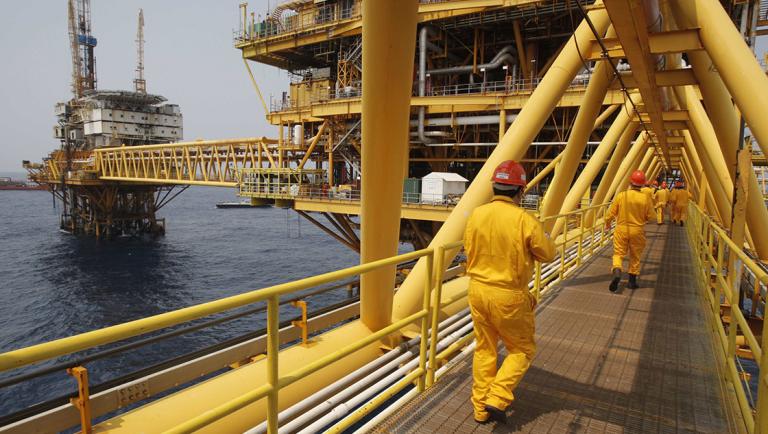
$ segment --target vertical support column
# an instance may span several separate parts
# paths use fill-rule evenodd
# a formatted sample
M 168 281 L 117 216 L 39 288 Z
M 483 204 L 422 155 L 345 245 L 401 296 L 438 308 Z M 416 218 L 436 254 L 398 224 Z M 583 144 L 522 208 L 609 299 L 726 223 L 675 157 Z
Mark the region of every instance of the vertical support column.
M 470 214 L 476 207 L 489 201 L 492 195 L 491 177 L 496 166 L 507 159 L 520 160 L 523 156 L 582 65 L 582 61 L 593 39 L 593 35 L 588 23 L 583 21 L 579 26 L 541 82 L 535 89 L 527 102 L 464 194 L 454 210 L 430 243 L 431 246 L 444 245 L 461 239 Z M 395 298 L 394 317 L 399 320 L 418 310 L 421 295 L 420 291 L 426 266 L 422 257 L 402 285 Z M 605 31 L 610 23 L 605 9 L 592 9 L 588 14 L 598 33 Z M 457 249 L 446 252 L 446 264 L 455 256 Z
M 505 109 L 501 109 L 499 115 L 499 138 L 501 138 L 504 134 L 506 130 L 506 111 Z
M 364 1 L 362 5 L 363 25 L 363 83 L 362 114 L 362 186 L 361 219 L 361 264 L 396 255 L 398 246 L 403 182 L 407 158 L 410 103 L 417 23 L 417 0 L 390 0 L 386 1 Z M 361 275 L 361 321 L 372 330 L 379 330 L 390 323 L 395 275 L 395 264 Z

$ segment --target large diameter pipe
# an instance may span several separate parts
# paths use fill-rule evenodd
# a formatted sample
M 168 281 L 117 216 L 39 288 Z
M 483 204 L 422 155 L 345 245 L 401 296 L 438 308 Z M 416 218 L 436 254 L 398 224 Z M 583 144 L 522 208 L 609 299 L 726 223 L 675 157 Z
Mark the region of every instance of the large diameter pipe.
M 751 50 L 746 44 L 718 0 L 679 0 L 670 3 L 678 22 L 683 25 L 693 24 L 698 28 L 701 41 L 725 84 L 745 118 L 761 149 L 768 156 L 768 124 L 764 118 L 768 110 L 768 99 L 762 96 L 768 95 L 768 79 Z
M 705 151 L 697 132 L 691 126 L 690 130 L 683 131 L 685 145 L 689 154 L 693 151 L 697 154 L 701 161 L 702 167 L 715 202 L 721 221 L 727 229 L 730 224 L 732 189 L 732 184 L 730 191 L 719 182 L 719 178 L 709 156 Z
M 630 95 L 629 99 L 619 113 L 575 182 L 567 192 L 564 199 L 556 203 L 562 205 L 551 215 L 574 211 L 602 169 L 623 133 L 627 130 L 634 112 L 632 110 L 632 102 L 639 103 L 641 99 L 639 94 L 635 93 Z M 557 220 L 548 226 L 552 229 L 551 235 L 555 239 L 564 228 L 565 219 L 555 219 Z
M 407 167 L 408 138 L 411 89 L 417 22 L 418 0 L 363 1 L 363 84 L 362 117 L 362 147 L 361 256 L 361 264 L 396 255 L 398 251 L 402 189 Z M 374 332 L 390 324 L 393 292 L 395 281 L 395 264 L 361 275 L 361 321 Z
M 735 182 L 735 176 L 740 133 L 740 121 L 732 102 L 731 97 L 717 70 L 706 53 L 698 51 L 688 53 L 703 99 L 706 105 L 706 111 L 713 125 L 718 125 L 714 131 L 720 144 L 731 181 Z M 764 261 L 768 261 L 768 231 L 763 230 L 768 224 L 768 210 L 762 200 L 747 200 L 746 218 L 755 251 L 760 259 Z M 750 170 L 748 174 L 748 197 L 755 198 L 763 197 L 754 171 Z
M 609 87 L 614 78 L 611 67 L 606 63 L 612 60 L 598 62 L 584 95 L 565 148 L 561 154 L 563 156 L 561 162 L 557 167 L 551 183 L 544 196 L 540 212 L 542 219 L 558 214 L 578 168 L 581 159 L 601 108 L 602 102 Z M 546 230 L 551 230 L 556 221 L 550 220 L 544 224 Z M 607 32 L 606 37 L 614 37 L 615 33 L 612 27 Z
M 489 201 L 492 196 L 491 178 L 493 171 L 498 164 L 509 159 L 520 160 L 583 64 L 582 60 L 593 39 L 593 34 L 587 22 L 583 21 L 546 74 L 501 140 L 446 221 L 430 243 L 432 247 L 443 245 L 462 239 L 467 220 L 471 212 L 477 207 Z M 426 271 L 426 264 L 424 260 L 420 260 L 403 283 L 395 298 L 394 318 L 404 318 L 417 310 L 421 301 L 421 293 Z M 593 9 L 587 14 L 599 33 L 605 32 L 609 24 L 607 12 L 603 9 Z M 450 263 L 457 251 L 446 252 L 446 263 Z

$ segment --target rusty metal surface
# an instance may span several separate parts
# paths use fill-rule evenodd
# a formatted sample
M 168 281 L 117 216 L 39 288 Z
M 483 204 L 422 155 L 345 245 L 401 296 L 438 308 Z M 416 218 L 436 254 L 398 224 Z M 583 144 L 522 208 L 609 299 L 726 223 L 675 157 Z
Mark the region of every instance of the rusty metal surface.
M 375 432 L 421 433 L 508 432 L 541 433 L 717 433 L 737 432 L 728 412 L 711 340 L 693 278 L 689 250 L 683 227 L 648 225 L 648 243 L 644 256 L 639 289 L 632 291 L 623 285 L 617 294 L 608 293 L 608 286 L 612 248 L 608 247 L 550 293 L 537 310 L 537 341 L 539 350 L 532 366 L 515 394 L 516 398 L 508 410 L 509 425 L 478 424 L 474 421 L 469 400 L 471 383 L 471 357 L 460 363 L 429 390 L 409 403 L 379 426 Z

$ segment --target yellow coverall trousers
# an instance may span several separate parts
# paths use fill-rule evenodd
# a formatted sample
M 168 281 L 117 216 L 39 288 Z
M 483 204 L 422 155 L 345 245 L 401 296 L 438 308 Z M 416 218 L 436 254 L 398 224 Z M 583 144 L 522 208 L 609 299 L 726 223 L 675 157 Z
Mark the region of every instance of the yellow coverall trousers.
M 663 224 L 664 222 L 664 211 L 666 207 L 666 204 L 657 204 L 655 209 L 656 213 L 657 220 L 657 224 Z
M 484 408 L 487 404 L 504 411 L 514 399 L 512 392 L 520 382 L 530 365 L 536 350 L 534 337 L 535 327 L 533 310 L 535 303 L 532 295 L 526 290 L 494 287 L 471 281 L 469 286 L 468 299 L 475 330 L 476 346 L 473 361 L 473 375 L 472 402 L 476 420 L 486 420 L 488 415 Z M 499 368 L 497 368 L 497 351 L 499 338 L 503 342 L 508 354 Z
M 643 227 L 639 227 L 623 225 L 617 225 L 614 234 L 614 250 L 612 260 L 612 268 L 622 269 L 623 258 L 629 254 L 629 267 L 628 272 L 639 276 L 641 256 L 646 244 L 646 238 Z
M 672 208 L 672 221 L 676 223 L 679 222 L 685 221 L 686 218 L 687 204 L 679 204 L 675 203 Z

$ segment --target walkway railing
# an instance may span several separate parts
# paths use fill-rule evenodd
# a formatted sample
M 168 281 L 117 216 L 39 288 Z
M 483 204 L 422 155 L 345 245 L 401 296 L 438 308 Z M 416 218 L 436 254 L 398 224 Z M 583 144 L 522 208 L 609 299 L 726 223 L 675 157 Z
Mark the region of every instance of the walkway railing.
M 762 342 L 758 342 L 740 306 L 740 292 L 744 281 L 751 281 L 758 296 L 757 302 L 768 284 L 768 274 L 761 266 L 730 238 L 729 234 L 697 206 L 692 204 L 689 208 L 689 218 L 687 222 L 687 232 L 694 255 L 695 266 L 711 312 L 710 318 L 712 327 L 719 339 L 719 347 L 725 359 L 724 369 L 727 380 L 733 384 L 737 400 L 746 426 L 749 433 L 768 432 L 768 359 L 763 353 L 768 337 L 767 323 L 763 320 Z M 759 367 L 757 397 L 753 397 L 749 385 L 745 380 L 744 372 L 739 367 L 739 346 L 747 346 L 751 351 L 751 356 Z M 730 321 L 727 326 L 721 318 L 723 305 L 729 306 Z
M 473 339 L 471 334 L 463 337 L 446 348 L 438 348 L 436 340 L 429 337 L 437 335 L 439 312 L 441 308 L 466 298 L 466 289 L 448 299 L 442 300 L 443 274 L 437 278 L 435 270 L 444 270 L 445 251 L 459 248 L 463 243 L 459 241 L 445 245 L 424 249 L 381 260 L 262 289 L 166 313 L 0 354 L 0 373 L 134 337 L 263 301 L 267 303 L 267 352 L 266 356 L 267 382 L 245 394 L 209 410 L 167 431 L 171 433 L 191 432 L 206 426 L 256 401 L 267 398 L 267 427 L 269 433 L 276 433 L 278 426 L 278 397 L 281 390 L 315 372 L 415 323 L 420 324 L 419 358 L 416 368 L 331 428 L 330 432 L 340 432 L 358 421 L 402 390 L 416 383 L 415 391 L 422 392 L 434 382 L 439 361 L 448 359 Z M 280 298 L 311 288 L 423 257 L 427 258 L 427 267 L 422 308 L 411 315 L 294 371 L 280 375 L 278 371 L 280 360 L 279 350 Z M 610 230 L 604 227 L 602 219 L 596 218 L 589 228 L 584 224 L 586 213 L 595 212 L 601 217 L 609 204 L 605 204 L 551 217 L 547 220 L 565 219 L 570 229 L 557 243 L 560 259 L 548 264 L 536 263 L 536 277 L 529 283 L 529 288 L 538 299 L 547 286 L 563 278 L 580 265 L 585 258 L 607 243 L 610 238 Z M 83 432 L 90 432 L 91 420 L 87 370 L 81 365 L 68 370 L 78 381 L 79 396 L 72 403 L 80 412 Z

